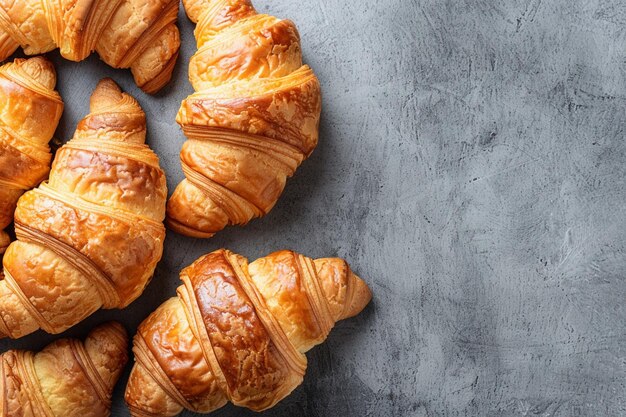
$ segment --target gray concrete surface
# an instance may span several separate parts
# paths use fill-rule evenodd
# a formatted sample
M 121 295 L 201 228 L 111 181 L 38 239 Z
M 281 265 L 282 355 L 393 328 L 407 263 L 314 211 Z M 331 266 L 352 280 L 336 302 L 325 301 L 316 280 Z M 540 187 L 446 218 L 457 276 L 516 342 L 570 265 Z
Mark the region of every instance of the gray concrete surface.
M 253 258 L 281 248 L 291 248 L 312 256 L 344 256 L 371 285 L 375 300 L 360 317 L 339 324 L 326 343 L 309 353 L 309 368 L 304 384 L 266 416 L 626 416 L 625 247 L 626 3 L 615 0 L 395 0 L 326 1 L 257 0 L 258 9 L 293 19 L 300 27 L 306 60 L 316 71 L 323 85 L 324 106 L 320 146 L 287 186 L 284 196 L 270 215 L 243 228 L 230 228 L 211 240 L 193 240 L 169 233 L 164 258 L 147 292 L 127 310 L 100 312 L 67 333 L 82 336 L 96 323 L 118 318 L 132 333 L 143 318 L 176 290 L 178 271 L 204 253 L 223 246 Z M 192 90 L 186 80 L 186 64 L 193 51 L 192 25 L 180 16 L 184 45 L 173 83 L 155 99 L 137 92 L 127 72 L 107 69 L 95 57 L 79 65 L 58 61 L 60 89 L 68 103 L 59 136 L 66 140 L 87 108 L 88 97 L 98 78 L 112 76 L 139 99 L 149 115 L 150 141 L 168 172 L 170 190 L 182 177 L 177 155 L 184 138 L 174 120 L 179 102 Z M 37 334 L 17 342 L 0 342 L 0 347 L 39 348 L 57 337 Z M 128 416 L 122 398 L 125 377 L 116 391 L 113 416 Z M 215 416 L 246 416 L 254 414 L 228 405 Z

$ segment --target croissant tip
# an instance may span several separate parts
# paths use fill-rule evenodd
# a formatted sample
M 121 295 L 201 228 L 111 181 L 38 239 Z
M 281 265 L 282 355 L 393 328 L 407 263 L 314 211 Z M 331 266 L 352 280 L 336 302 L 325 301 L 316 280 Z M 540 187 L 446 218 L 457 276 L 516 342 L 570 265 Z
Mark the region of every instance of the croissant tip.
M 159 415 L 158 414 L 154 414 L 149 412 L 130 405 L 127 403 L 131 417 L 159 417 Z
M 38 56 L 33 58 L 23 59 L 16 59 L 15 62 L 22 70 L 32 78 L 50 90 L 55 88 L 57 80 L 57 75 L 53 64 L 49 60 L 42 56 Z
M 121 89 L 119 86 L 112 78 L 107 77 L 102 79 L 98 82 L 98 83 L 94 91 L 94 94 L 100 90 L 104 90 L 109 91 L 111 90 L 116 91 L 121 93 Z
M 152 95 L 156 94 L 170 82 L 173 74 L 173 71 L 178 60 L 179 52 L 177 51 L 170 59 L 166 64 L 158 75 L 140 85 L 136 76 L 135 80 L 140 89 L 146 93 Z
M 189 20 L 196 24 L 199 21 L 201 13 L 203 9 L 203 0 L 183 0 L 183 4 L 185 12 Z
M 204 239 L 213 237 L 215 233 L 208 232 L 204 232 L 187 226 L 168 216 L 167 216 L 165 220 L 166 226 L 171 230 L 179 234 L 186 236 L 195 238 Z
M 372 298 L 372 293 L 368 285 L 357 275 L 352 272 L 350 272 L 354 278 L 353 283 L 354 286 L 353 293 L 350 303 L 345 313 L 341 319 L 346 319 L 357 315 L 368 305 Z
M 115 321 L 104 323 L 94 328 L 89 334 L 94 336 L 99 335 L 103 333 L 109 338 L 114 338 L 120 342 L 120 344 L 125 346 L 128 344 L 129 338 L 128 334 L 124 326 L 120 323 Z
M 119 85 L 112 79 L 107 77 L 100 80 L 92 94 L 90 100 L 90 112 L 95 113 L 110 106 L 118 103 L 124 99 L 124 95 Z
M 111 321 L 100 324 L 102 325 L 99 326 L 102 327 L 108 328 L 112 330 L 124 333 L 126 333 L 125 327 L 119 322 L 115 321 Z

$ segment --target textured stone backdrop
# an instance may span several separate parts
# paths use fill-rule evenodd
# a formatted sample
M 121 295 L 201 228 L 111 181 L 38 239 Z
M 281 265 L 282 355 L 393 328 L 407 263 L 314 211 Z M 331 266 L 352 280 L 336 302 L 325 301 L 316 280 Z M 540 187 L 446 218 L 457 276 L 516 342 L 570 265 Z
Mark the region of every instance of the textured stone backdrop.
M 193 240 L 169 233 L 164 258 L 146 293 L 127 310 L 100 312 L 67 333 L 83 337 L 91 326 L 109 319 L 120 319 L 130 331 L 178 287 L 178 271 L 202 254 L 223 246 L 253 258 L 286 247 L 316 257 L 336 255 L 347 258 L 372 287 L 375 299 L 360 317 L 338 324 L 326 343 L 309 353 L 309 368 L 304 384 L 266 416 L 577 416 L 626 415 L 625 248 L 626 2 L 615 0 L 308 0 L 256 0 L 259 10 L 293 19 L 300 28 L 306 61 L 315 69 L 323 85 L 324 106 L 320 146 L 289 183 L 281 200 L 270 215 L 243 228 L 230 228 L 210 240 Z M 63 62 L 53 53 L 60 75 L 59 87 L 68 105 L 58 134 L 65 141 L 87 109 L 89 95 L 99 78 L 110 75 L 139 99 L 149 116 L 149 141 L 167 169 L 170 191 L 182 177 L 177 155 L 184 138 L 174 120 L 179 103 L 192 90 L 186 80 L 187 62 L 194 50 L 192 26 L 181 13 L 180 23 L 184 44 L 174 82 L 154 99 L 138 92 L 127 72 L 107 69 L 95 57 L 81 64 Z M 0 347 L 40 348 L 58 336 L 38 334 L 19 341 L 1 342 Z M 122 399 L 126 375 L 116 390 L 113 416 L 129 416 Z M 251 416 L 255 414 L 228 405 L 215 416 Z

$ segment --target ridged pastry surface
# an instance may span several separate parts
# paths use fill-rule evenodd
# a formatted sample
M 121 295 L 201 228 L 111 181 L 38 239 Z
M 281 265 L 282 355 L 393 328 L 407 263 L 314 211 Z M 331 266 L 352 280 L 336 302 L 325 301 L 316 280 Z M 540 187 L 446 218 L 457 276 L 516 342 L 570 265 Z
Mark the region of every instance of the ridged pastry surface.
M 128 337 L 123 327 L 118 323 L 107 323 L 93 329 L 84 342 L 72 339 L 61 339 L 49 345 L 40 352 L 10 350 L 0 356 L 1 369 L 0 388 L 0 417 L 108 417 L 110 413 L 112 391 L 128 360 Z
M 156 93 L 170 80 L 180 46 L 180 37 L 176 22 L 179 4 L 178 0 L 0 0 L 0 60 L 4 60 L 21 46 L 27 55 L 41 54 L 59 47 L 62 56 L 73 61 L 80 61 L 96 51 L 104 62 L 115 68 L 130 68 L 138 86 L 148 93 Z
M 302 382 L 306 367 L 305 352 L 325 340 L 335 322 L 358 314 L 370 301 L 371 293 L 364 281 L 354 274 L 345 261 L 337 258 L 311 259 L 291 251 L 279 251 L 250 263 L 243 257 L 222 249 L 202 257 L 181 272 L 182 285 L 177 289 L 178 296 L 165 302 L 141 324 L 134 340 L 135 363 L 126 390 L 126 401 L 134 417 L 165 417 L 177 415 L 184 409 L 207 414 L 229 402 L 258 411 L 268 409 L 285 397 Z
M 303 64 L 298 31 L 293 22 L 256 12 L 249 0 L 184 0 L 184 5 L 190 19 L 197 23 L 195 34 L 199 51 L 190 59 L 189 78 L 196 92 L 182 102 L 177 118 L 187 139 L 181 151 L 181 160 L 186 179 L 177 187 L 168 203 L 168 226 L 177 232 L 196 237 L 209 237 L 228 225 L 242 225 L 254 218 L 266 215 L 275 205 L 285 186 L 286 181 L 317 146 L 321 103 L 320 84 L 312 70 Z
M 74 138 L 58 150 L 48 180 L 20 197 L 15 214 L 15 223 L 18 240 L 9 246 L 3 258 L 4 279 L 0 281 L 0 334 L 14 338 L 23 336 L 40 328 L 50 333 L 58 333 L 72 326 L 100 308 L 123 308 L 138 297 L 148 283 L 162 254 L 165 231 L 163 223 L 167 193 L 165 176 L 159 165 L 158 158 L 145 143 L 146 129 L 145 114 L 134 98 L 122 92 L 112 80 L 106 79 L 99 83 L 91 98 L 91 111 L 78 125 Z
M 56 73 L 52 64 L 42 56 L 28 59 L 17 59 L 0 67 L 0 253 L 4 252 L 9 244 L 9 236 L 3 231 L 12 221 L 18 199 L 26 191 L 36 186 L 48 176 L 52 157 L 48 143 L 52 138 L 62 114 L 64 105 L 62 100 L 55 88 L 56 82 Z

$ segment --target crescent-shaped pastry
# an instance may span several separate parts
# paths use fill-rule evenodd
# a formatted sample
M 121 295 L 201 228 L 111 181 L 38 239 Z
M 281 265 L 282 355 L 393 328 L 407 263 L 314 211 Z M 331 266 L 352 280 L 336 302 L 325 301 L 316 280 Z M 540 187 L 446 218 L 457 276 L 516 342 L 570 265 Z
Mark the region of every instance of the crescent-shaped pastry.
M 72 326 L 100 308 L 123 308 L 139 296 L 149 281 L 162 254 L 165 231 L 163 223 L 167 193 L 165 176 L 159 165 L 158 158 L 145 143 L 146 131 L 145 114 L 134 98 L 122 92 L 111 79 L 100 81 L 91 98 L 91 112 L 78 125 L 74 138 L 58 150 L 47 182 L 24 194 L 19 200 L 15 214 L 15 225 L 18 241 L 11 243 L 3 257 L 4 279 L 0 281 L 0 335 L 18 338 L 41 328 L 50 333 L 59 333 Z
M 268 213 L 276 203 L 284 188 L 286 181 L 317 145 L 321 103 L 320 85 L 312 70 L 302 63 L 299 34 L 293 22 L 256 12 L 249 0 L 183 0 L 189 18 L 197 24 L 195 32 L 199 51 L 190 59 L 189 78 L 196 92 L 183 101 L 176 119 L 188 139 L 182 149 L 181 160 L 186 179 L 179 184 L 168 203 L 167 223 L 170 228 L 184 235 L 207 238 L 231 223 L 240 225 Z
M 353 273 L 345 261 L 335 258 L 313 260 L 291 251 L 280 251 L 250 263 L 243 257 L 222 249 L 202 257 L 181 272 L 182 285 L 177 290 L 178 296 L 165 302 L 141 324 L 134 340 L 135 363 L 126 390 L 125 398 L 133 417 L 167 417 L 176 415 L 184 409 L 207 414 L 229 402 L 258 411 L 270 408 L 290 393 L 302 382 L 306 367 L 305 352 L 324 341 L 336 322 L 356 315 L 369 303 L 372 294 L 366 284 Z
M 138 86 L 148 93 L 155 93 L 169 81 L 178 55 L 180 38 L 176 22 L 179 4 L 177 0 L 0 0 L 0 60 L 4 60 L 21 46 L 27 55 L 40 54 L 58 48 L 62 56 L 73 61 L 81 61 L 96 50 L 103 61 L 115 68 L 130 68 Z
M 63 111 L 63 102 L 59 94 L 55 91 L 56 73 L 52 64 L 42 56 L 28 59 L 17 59 L 0 67 L 0 253 L 4 252 L 9 243 L 9 236 L 3 231 L 12 221 L 18 199 L 24 192 L 36 186 L 47 177 L 52 157 L 48 143 L 53 136 Z
M 118 323 L 111 322 L 97 327 L 89 334 L 84 342 L 73 339 L 63 339 L 50 344 L 40 352 L 10 350 L 0 356 L 1 369 L 0 388 L 0 417 L 106 417 L 110 415 L 112 391 L 128 359 L 128 337 L 123 327 Z

